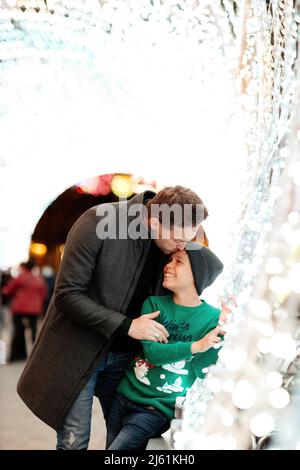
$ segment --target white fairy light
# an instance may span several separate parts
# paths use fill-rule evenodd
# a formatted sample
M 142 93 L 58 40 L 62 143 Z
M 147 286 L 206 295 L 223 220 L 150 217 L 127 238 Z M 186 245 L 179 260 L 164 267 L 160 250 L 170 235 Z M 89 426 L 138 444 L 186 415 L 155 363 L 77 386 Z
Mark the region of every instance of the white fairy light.
M 266 377 L 265 382 L 266 380 L 266 383 L 270 389 L 275 389 L 280 388 L 283 382 L 283 378 L 281 374 L 279 372 L 275 371 L 271 371 Z
M 283 147 L 280 151 L 279 153 L 281 157 L 286 158 L 289 154 L 289 148 L 285 147 Z
M 280 358 L 291 361 L 295 358 L 296 354 L 296 341 L 292 338 L 291 334 L 285 333 L 276 333 L 272 336 L 271 340 L 271 351 L 274 356 Z
M 267 413 L 260 413 L 253 417 L 250 422 L 250 427 L 252 432 L 255 436 L 260 437 L 267 435 L 273 431 L 275 425 L 274 420 L 271 414 Z
M 214 394 L 218 393 L 221 389 L 221 381 L 217 378 L 208 378 L 207 381 L 207 386 Z
M 232 396 L 232 400 L 235 405 L 239 408 L 244 410 L 250 408 L 254 405 L 256 398 L 256 393 L 254 388 L 252 384 L 246 380 L 239 380 L 236 385 Z
M 244 349 L 241 347 L 234 350 L 224 347 L 219 353 L 219 357 L 222 361 L 227 369 L 231 371 L 235 371 L 239 369 L 246 361 L 247 359 L 247 355 Z
M 288 391 L 283 388 L 278 388 L 280 389 L 274 390 L 270 393 L 270 402 L 273 407 L 277 409 L 281 409 L 286 407 L 289 404 L 290 398 Z
M 268 285 L 270 290 L 276 293 L 279 293 L 284 294 L 289 292 L 291 287 L 289 279 L 286 278 L 281 276 L 275 276 L 271 277 Z

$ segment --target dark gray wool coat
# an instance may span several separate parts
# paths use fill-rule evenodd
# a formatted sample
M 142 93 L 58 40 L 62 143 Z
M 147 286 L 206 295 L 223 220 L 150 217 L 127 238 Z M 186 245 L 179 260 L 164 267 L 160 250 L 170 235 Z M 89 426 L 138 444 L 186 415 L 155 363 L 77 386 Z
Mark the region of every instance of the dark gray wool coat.
M 101 218 L 96 212 L 99 206 L 95 206 L 86 211 L 76 222 L 69 232 L 53 295 L 40 332 L 24 370 L 18 382 L 17 391 L 22 399 L 35 415 L 56 430 L 62 423 L 76 398 L 88 380 L 93 369 L 109 348 L 116 330 L 126 317 L 124 313 L 131 299 L 150 245 L 150 239 L 102 239 L 97 236 L 96 228 Z M 145 199 L 151 198 L 156 194 L 147 191 L 130 199 L 126 210 L 126 202 L 113 203 L 119 218 L 124 216 L 132 204 L 142 204 Z M 158 295 L 163 293 L 161 272 L 152 294 Z M 134 219 L 129 217 L 127 226 Z

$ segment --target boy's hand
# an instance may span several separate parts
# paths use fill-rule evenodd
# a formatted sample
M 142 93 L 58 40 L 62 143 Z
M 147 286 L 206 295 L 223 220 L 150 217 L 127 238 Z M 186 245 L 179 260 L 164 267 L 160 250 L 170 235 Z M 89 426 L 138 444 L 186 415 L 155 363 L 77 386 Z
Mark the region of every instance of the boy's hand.
M 129 336 L 135 339 L 142 340 L 148 340 L 163 343 L 168 343 L 169 334 L 163 325 L 153 320 L 155 318 L 160 314 L 160 311 L 156 311 L 148 314 L 145 314 L 133 320 L 128 333 Z
M 192 348 L 191 349 L 193 354 L 197 353 L 204 352 L 215 346 L 223 340 L 217 335 L 225 335 L 225 332 L 219 324 L 217 327 L 216 327 L 202 339 L 197 341 L 192 344 Z
M 220 326 L 224 326 L 224 325 L 229 318 L 232 312 L 232 308 L 227 304 L 232 303 L 235 308 L 237 306 L 235 298 L 232 296 L 229 298 L 229 302 L 224 300 L 221 301 L 221 312 L 219 318 L 219 324 Z

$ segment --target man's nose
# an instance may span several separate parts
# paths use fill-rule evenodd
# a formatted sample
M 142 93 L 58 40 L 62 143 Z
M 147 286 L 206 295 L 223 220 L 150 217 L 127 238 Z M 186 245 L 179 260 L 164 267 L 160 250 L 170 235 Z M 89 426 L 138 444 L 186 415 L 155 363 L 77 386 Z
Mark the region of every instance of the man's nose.
M 182 251 L 186 248 L 186 242 L 182 242 L 182 243 L 177 244 L 177 248 Z

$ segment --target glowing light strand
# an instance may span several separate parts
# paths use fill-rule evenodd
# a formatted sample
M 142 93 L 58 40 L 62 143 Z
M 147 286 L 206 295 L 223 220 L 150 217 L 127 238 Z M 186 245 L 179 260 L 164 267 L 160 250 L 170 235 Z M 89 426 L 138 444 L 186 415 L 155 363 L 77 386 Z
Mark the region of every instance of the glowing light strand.
M 278 360 L 291 362 L 295 356 L 294 323 L 289 297 L 288 282 L 284 276 L 278 279 L 271 290 L 268 282 L 272 280 L 263 268 L 269 258 L 280 258 L 286 272 L 291 268 L 285 261 L 288 250 L 284 240 L 280 239 L 279 245 L 275 235 L 280 231 L 277 220 L 288 216 L 285 201 L 278 206 L 273 227 L 271 223 L 275 203 L 282 193 L 284 182 L 281 178 L 282 169 L 289 163 L 289 152 L 284 142 L 293 110 L 293 95 L 296 83 L 293 79 L 293 69 L 295 57 L 295 15 L 292 2 L 271 2 L 268 10 L 263 2 L 246 2 L 245 13 L 244 51 L 241 59 L 242 99 L 250 131 L 246 135 L 249 157 L 245 183 L 246 187 L 236 239 L 233 245 L 233 263 L 225 278 L 225 293 L 238 293 L 238 307 L 234 313 L 232 322 L 228 325 L 229 337 L 221 352 L 218 364 L 210 369 L 205 381 L 195 383 L 186 400 L 181 427 L 174 422 L 174 447 L 179 448 L 228 448 L 229 438 L 231 448 L 248 448 L 256 442 L 250 433 L 260 437 L 273 431 L 275 424 L 275 409 L 288 405 L 289 395 L 284 389 L 269 393 L 264 384 L 266 374 L 281 367 Z M 214 399 L 210 396 L 207 404 L 204 392 L 205 387 L 214 395 Z M 255 279 L 259 268 L 261 274 L 256 284 Z M 269 245 L 267 255 L 264 249 Z M 188 434 L 188 441 L 183 437 Z M 280 321 L 282 315 L 285 321 Z

